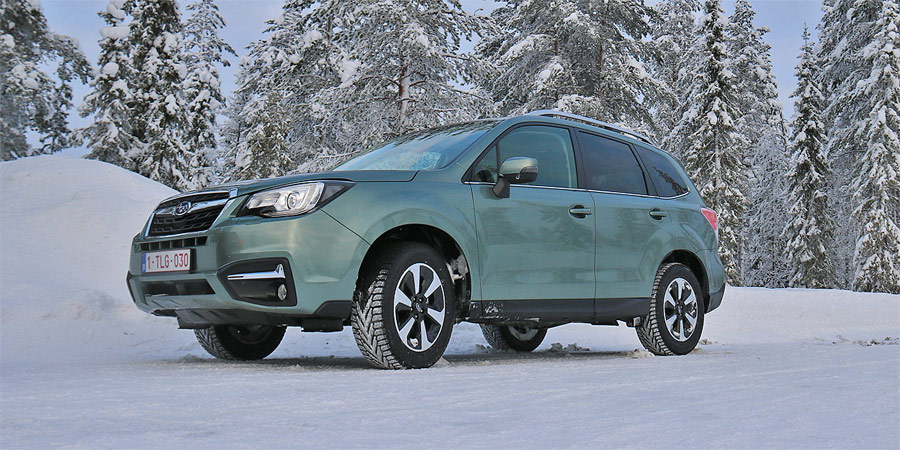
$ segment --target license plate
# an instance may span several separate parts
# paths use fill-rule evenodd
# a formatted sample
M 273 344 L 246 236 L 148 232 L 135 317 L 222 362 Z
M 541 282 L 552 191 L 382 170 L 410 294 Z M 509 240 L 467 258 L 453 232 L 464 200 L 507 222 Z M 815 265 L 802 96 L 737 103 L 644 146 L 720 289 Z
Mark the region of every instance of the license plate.
M 191 253 L 190 249 L 174 250 L 142 253 L 142 273 L 174 272 L 190 270 L 190 265 Z

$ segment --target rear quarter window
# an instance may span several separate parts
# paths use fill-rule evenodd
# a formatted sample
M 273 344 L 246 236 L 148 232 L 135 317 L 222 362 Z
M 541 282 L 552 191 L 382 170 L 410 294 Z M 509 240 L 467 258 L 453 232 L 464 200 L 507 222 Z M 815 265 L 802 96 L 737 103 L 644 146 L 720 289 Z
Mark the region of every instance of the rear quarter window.
M 648 172 L 648 174 L 660 197 L 675 197 L 688 192 L 687 184 L 682 174 L 668 158 L 661 154 L 655 151 L 638 146 L 637 150 Z

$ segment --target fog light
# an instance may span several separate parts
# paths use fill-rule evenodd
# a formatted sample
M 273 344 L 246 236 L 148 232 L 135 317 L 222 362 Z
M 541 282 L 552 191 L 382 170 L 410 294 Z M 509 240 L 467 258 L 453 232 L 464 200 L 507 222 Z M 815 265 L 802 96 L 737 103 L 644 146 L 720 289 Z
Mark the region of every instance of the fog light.
M 283 258 L 271 258 L 236 262 L 225 266 L 216 275 L 232 298 L 239 301 L 267 304 L 274 306 L 296 305 L 296 294 L 291 271 L 287 260 Z
M 288 298 L 288 289 L 285 283 L 279 282 L 274 282 L 268 284 L 265 289 L 263 299 L 270 302 L 285 302 Z

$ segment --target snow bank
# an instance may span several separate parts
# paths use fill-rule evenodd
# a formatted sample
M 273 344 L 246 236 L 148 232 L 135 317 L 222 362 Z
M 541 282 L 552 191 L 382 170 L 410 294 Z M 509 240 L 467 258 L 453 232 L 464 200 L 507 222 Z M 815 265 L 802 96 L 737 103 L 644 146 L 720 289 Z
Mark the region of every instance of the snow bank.
M 173 190 L 136 174 L 102 162 L 57 156 L 41 156 L 0 163 L 0 304 L 0 354 L 4 365 L 19 361 L 35 361 L 93 359 L 163 348 L 166 344 L 149 345 L 147 341 L 173 334 L 170 322 L 138 312 L 130 300 L 125 282 L 131 238 L 140 230 L 153 207 L 162 199 L 173 194 Z
M 44 155 L 0 164 L 0 206 L 0 357 L 4 366 L 15 364 L 50 364 L 61 361 L 110 362 L 208 357 L 195 342 L 191 331 L 177 329 L 174 319 L 154 317 L 138 311 L 133 305 L 124 282 L 131 237 L 140 230 L 154 205 L 175 191 L 138 175 L 102 162 Z M 703 337 L 711 343 L 735 345 L 817 341 L 869 340 L 900 336 L 900 296 L 831 290 L 728 288 L 722 307 L 708 317 Z M 551 329 L 540 350 L 562 350 L 628 352 L 641 347 L 632 329 L 624 327 L 595 327 L 578 324 Z M 341 333 L 303 333 L 292 328 L 273 358 L 317 356 L 360 357 L 348 328 Z M 461 324 L 455 328 L 448 354 L 490 353 L 476 325 Z

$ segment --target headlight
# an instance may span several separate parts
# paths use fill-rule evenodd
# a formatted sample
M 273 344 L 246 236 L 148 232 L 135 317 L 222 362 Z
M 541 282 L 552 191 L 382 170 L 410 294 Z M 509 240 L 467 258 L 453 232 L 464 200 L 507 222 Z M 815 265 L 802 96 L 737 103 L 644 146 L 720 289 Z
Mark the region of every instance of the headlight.
M 353 182 L 335 181 L 322 181 L 318 182 L 308 182 L 264 191 L 251 195 L 244 208 L 247 213 L 270 217 L 280 217 L 300 215 L 311 211 L 325 204 L 352 186 Z

